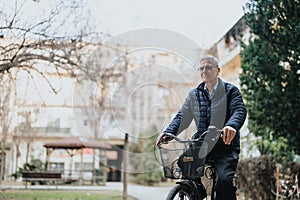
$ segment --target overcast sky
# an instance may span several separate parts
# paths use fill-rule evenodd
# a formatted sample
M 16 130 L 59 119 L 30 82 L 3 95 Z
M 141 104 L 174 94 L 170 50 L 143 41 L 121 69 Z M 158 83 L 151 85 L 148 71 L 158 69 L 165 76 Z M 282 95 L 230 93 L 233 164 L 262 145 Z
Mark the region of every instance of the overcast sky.
M 90 26 L 99 32 L 103 32 L 113 36 L 129 31 L 141 28 L 154 28 L 165 29 L 177 32 L 191 39 L 204 48 L 210 47 L 213 43 L 218 41 L 243 15 L 243 6 L 247 0 L 189 0 L 185 1 L 181 0 L 81 0 L 82 9 L 75 9 L 73 15 L 79 14 L 81 16 L 88 16 Z M 21 17 L 24 21 L 24 16 L 28 16 L 28 20 L 34 20 L 38 21 L 41 15 L 57 5 L 58 0 L 25 0 L 26 3 L 23 6 L 23 11 L 25 14 Z M 13 8 L 15 4 L 13 0 L 9 1 L 0 1 L 0 10 L 7 9 L 8 13 L 12 13 L 15 11 L 9 8 L 8 4 Z M 66 16 L 59 18 L 63 20 L 70 17 L 70 13 L 65 13 Z M 73 6 L 74 2 L 70 0 L 63 3 Z M 21 5 L 24 0 L 17 0 L 17 6 Z M 71 27 L 63 27 L 63 31 L 69 31 Z
M 201 47 L 210 47 L 213 43 L 218 41 L 243 15 L 243 6 L 247 0 L 189 0 L 185 1 L 181 0 L 125 0 L 90 0 L 88 2 L 94 21 L 100 28 L 113 35 L 139 28 L 149 27 L 154 28 L 168 29 L 185 35 L 196 41 Z

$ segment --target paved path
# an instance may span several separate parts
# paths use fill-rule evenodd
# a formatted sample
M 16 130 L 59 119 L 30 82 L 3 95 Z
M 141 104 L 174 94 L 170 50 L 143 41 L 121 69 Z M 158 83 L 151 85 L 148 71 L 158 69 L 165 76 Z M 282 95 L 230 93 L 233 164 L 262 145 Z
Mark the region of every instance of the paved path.
M 154 200 L 152 199 L 162 200 L 166 199 L 166 197 L 171 187 L 149 187 L 137 185 L 129 185 L 128 192 L 130 195 L 135 197 L 140 200 Z
M 132 184 L 128 184 L 128 194 L 138 199 L 139 200 L 162 200 L 166 199 L 166 196 L 171 188 L 171 187 L 162 186 L 162 187 L 153 186 L 153 187 L 148 186 L 144 186 Z M 57 189 L 55 185 L 38 185 L 28 186 L 28 189 L 48 189 L 69 190 L 81 190 L 110 191 L 118 191 L 122 192 L 123 190 L 123 184 L 120 182 L 107 182 L 105 186 L 79 186 L 63 185 L 59 185 L 58 184 Z M 13 189 L 25 189 L 25 186 L 20 183 L 19 184 L 19 185 L 10 184 L 6 184 L 0 185 L 0 200 L 1 200 L 3 194 L 1 193 L 1 189 L 5 190 L 6 188 Z M 237 200 L 244 200 L 243 196 L 238 196 Z
M 144 186 L 132 184 L 128 184 L 128 194 L 138 199 L 139 200 L 152 200 L 154 199 L 161 200 L 165 199 L 166 196 L 171 188 L 172 187 L 160 187 L 154 186 L 152 187 L 148 186 Z M 68 190 L 94 190 L 101 191 L 101 190 L 105 191 L 109 190 L 116 191 L 123 191 L 123 184 L 120 182 L 107 182 L 105 186 L 82 186 L 60 185 L 57 186 L 53 185 L 38 185 L 28 186 L 28 189 L 49 189 Z M 25 185 L 10 185 L 8 186 L 2 185 L 1 188 L 21 189 L 25 189 Z

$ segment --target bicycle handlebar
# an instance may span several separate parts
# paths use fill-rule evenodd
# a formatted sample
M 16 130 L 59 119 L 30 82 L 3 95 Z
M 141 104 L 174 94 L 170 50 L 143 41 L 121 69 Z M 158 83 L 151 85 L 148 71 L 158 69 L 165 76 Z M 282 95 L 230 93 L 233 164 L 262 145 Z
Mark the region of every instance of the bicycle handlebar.
M 203 132 L 200 136 L 201 137 L 192 139 L 184 140 L 178 137 L 177 136 L 170 133 L 164 133 L 164 136 L 161 138 L 159 143 L 158 144 L 158 145 L 162 144 L 166 144 L 171 140 L 173 139 L 180 143 L 187 143 L 196 142 L 202 140 L 204 140 L 207 134 L 209 133 L 213 133 L 214 134 L 210 134 L 210 138 L 212 142 L 216 141 L 220 137 L 222 137 L 222 133 L 223 131 L 218 129 L 214 126 L 209 126 L 207 131 Z

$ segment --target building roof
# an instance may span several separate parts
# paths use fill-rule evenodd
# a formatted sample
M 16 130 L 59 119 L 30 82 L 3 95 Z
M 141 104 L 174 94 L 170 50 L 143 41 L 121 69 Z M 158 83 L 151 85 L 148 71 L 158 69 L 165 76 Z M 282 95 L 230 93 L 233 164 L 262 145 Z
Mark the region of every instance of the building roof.
M 44 147 L 48 148 L 65 149 L 73 149 L 90 148 L 99 149 L 108 150 L 112 149 L 112 145 L 109 144 L 103 141 L 90 140 L 76 136 L 70 136 L 72 137 L 62 138 L 64 139 L 55 140 L 51 142 L 44 144 Z

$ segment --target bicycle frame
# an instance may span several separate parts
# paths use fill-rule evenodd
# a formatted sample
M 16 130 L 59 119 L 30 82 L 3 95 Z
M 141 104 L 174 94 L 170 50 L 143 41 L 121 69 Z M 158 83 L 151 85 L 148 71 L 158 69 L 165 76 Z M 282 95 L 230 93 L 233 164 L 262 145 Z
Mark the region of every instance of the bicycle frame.
M 210 199 L 213 200 L 216 198 L 216 178 L 217 176 L 215 170 L 214 165 L 212 160 L 208 160 L 207 165 L 204 171 L 204 175 L 206 178 L 211 180 L 211 183 L 205 186 L 203 184 L 200 178 L 200 181 L 201 183 L 207 192 L 208 187 L 211 187 L 211 192 Z M 194 200 L 199 200 L 203 199 L 203 194 L 200 193 L 198 187 L 198 181 L 194 179 L 180 179 L 180 180 L 175 183 L 177 184 L 184 185 L 190 188 L 194 193 L 192 196 Z M 169 200 L 168 198 L 167 200 Z

